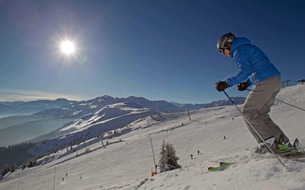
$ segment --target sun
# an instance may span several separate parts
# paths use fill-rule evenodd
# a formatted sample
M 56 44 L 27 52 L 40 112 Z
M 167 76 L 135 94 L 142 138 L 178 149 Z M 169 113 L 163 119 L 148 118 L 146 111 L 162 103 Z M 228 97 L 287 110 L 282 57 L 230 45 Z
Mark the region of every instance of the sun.
M 64 40 L 60 42 L 60 52 L 67 56 L 69 56 L 75 54 L 76 50 L 76 46 L 75 42 L 74 42 L 70 40 Z
M 88 61 L 88 57 L 84 54 L 85 48 L 83 47 L 83 43 L 81 39 L 77 36 L 70 34 L 66 34 L 62 36 L 59 35 L 61 34 L 56 34 L 56 35 L 53 40 L 53 48 L 51 48 L 55 50 L 53 53 L 57 56 L 55 57 L 59 59 L 57 60 L 64 63 L 77 63 L 84 64 Z

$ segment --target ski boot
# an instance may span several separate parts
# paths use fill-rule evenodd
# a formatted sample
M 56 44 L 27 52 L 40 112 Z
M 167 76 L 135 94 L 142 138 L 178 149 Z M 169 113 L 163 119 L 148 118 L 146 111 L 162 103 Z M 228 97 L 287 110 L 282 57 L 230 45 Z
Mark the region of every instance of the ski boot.
M 276 152 L 274 153 L 281 154 L 281 153 L 296 152 L 297 150 L 296 146 L 297 147 L 299 143 L 298 139 L 295 140 L 293 144 L 293 145 L 288 141 L 284 142 L 284 136 L 281 134 L 278 140 L 279 141 L 274 141 L 274 147 L 276 148 Z

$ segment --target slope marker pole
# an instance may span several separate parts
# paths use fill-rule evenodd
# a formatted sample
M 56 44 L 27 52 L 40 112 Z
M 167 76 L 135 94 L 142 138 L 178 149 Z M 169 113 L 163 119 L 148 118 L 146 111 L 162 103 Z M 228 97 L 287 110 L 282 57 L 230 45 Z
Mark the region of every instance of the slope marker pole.
M 149 134 L 151 145 L 153 158 L 155 171 L 155 174 L 157 174 L 157 169 L 156 165 L 154 152 L 153 145 L 152 141 L 151 134 Z

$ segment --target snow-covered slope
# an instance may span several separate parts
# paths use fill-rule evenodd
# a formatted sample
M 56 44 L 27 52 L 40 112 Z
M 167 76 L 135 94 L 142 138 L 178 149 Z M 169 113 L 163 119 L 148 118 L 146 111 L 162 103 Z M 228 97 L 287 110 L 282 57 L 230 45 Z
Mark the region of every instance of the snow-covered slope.
M 305 159 L 293 160 L 281 159 L 287 167 L 285 168 L 271 155 L 260 156 L 253 154 L 253 150 L 256 146 L 256 142 L 246 127 L 242 118 L 234 106 L 203 109 L 191 112 L 191 121 L 186 113 L 163 116 L 167 119 L 154 120 L 150 117 L 136 121 L 126 127 L 133 128 L 127 133 L 122 133 L 108 140 L 108 145 L 96 138 L 74 147 L 76 152 L 64 149 L 49 157 L 52 161 L 33 168 L 28 168 L 23 171 L 19 170 L 5 177 L 0 183 L 0 190 L 22 189 L 26 190 L 45 189 L 61 189 L 70 190 L 74 189 L 115 190 L 142 190 L 155 189 L 162 190 L 168 189 L 172 190 L 233 189 L 240 189 L 259 190 L 263 189 L 292 190 L 305 190 Z M 281 104 L 273 107 L 271 113 L 273 119 L 291 139 L 299 138 L 301 142 L 305 144 L 304 122 L 305 122 L 304 112 L 290 106 Z M 178 162 L 183 168 L 161 174 L 151 177 L 154 165 L 149 134 L 151 134 L 154 152 L 157 163 L 160 148 L 163 140 L 172 143 L 179 158 Z M 304 92 L 305 86 L 294 86 L 282 90 L 277 98 L 305 109 Z M 210 166 L 217 166 L 220 161 L 224 161 L 237 163 L 222 172 L 210 172 L 206 169 Z M 194 159 L 190 159 L 190 154 L 194 154 Z M 46 162 L 49 158 L 43 158 Z M 200 155 L 196 154 L 199 149 Z
M 153 112 L 147 108 L 145 108 L 137 104 L 132 103 L 128 102 L 129 103 L 118 103 L 109 105 L 104 107 L 96 112 L 88 114 L 78 119 L 61 129 L 59 130 L 62 131 L 73 131 L 73 133 L 90 128 L 94 125 L 105 123 L 123 116 L 126 115 L 145 113 L 150 112 L 147 114 L 152 114 Z
M 97 111 L 83 116 L 69 123 L 63 127 L 57 130 L 52 134 L 57 135 L 54 138 L 46 140 L 42 143 L 38 144 L 35 149 L 31 151 L 34 154 L 39 156 L 48 153 L 56 151 L 65 147 L 76 145 L 93 138 L 98 137 L 102 140 L 106 137 L 108 133 L 118 130 L 125 127 L 132 122 L 142 118 L 156 114 L 156 112 L 137 104 L 130 102 L 126 102 L 124 103 L 117 103 L 108 105 Z
M 281 90 L 277 97 L 278 100 L 293 104 L 294 102 L 297 106 L 298 102 L 305 102 L 305 89 L 304 87 L 305 85 L 295 85 L 297 86 L 292 86 L 281 89 Z

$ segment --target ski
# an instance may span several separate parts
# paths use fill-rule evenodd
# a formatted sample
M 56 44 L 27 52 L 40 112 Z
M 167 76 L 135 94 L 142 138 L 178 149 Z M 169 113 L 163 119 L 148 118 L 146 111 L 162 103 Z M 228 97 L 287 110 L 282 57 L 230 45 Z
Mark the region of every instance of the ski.
M 221 165 L 219 166 L 228 167 L 230 166 L 235 163 L 223 162 L 218 163 Z
M 277 154 L 277 155 L 283 158 L 305 158 L 305 153 L 304 151 L 300 151 L 296 150 L 297 151 L 293 151 Z
M 229 167 L 233 164 L 235 163 L 224 162 L 220 162 L 218 167 L 208 167 L 208 170 L 213 172 L 218 171 L 222 171 L 228 168 Z
M 299 151 L 301 150 L 294 150 L 296 151 L 291 151 L 280 153 L 274 153 L 278 156 L 282 158 L 290 159 L 299 158 L 305 158 L 305 151 L 303 150 Z M 276 156 L 270 153 L 263 154 L 255 153 L 254 153 L 252 154 L 254 158 L 259 158 L 259 157 L 263 158 L 264 157 L 266 158 Z

